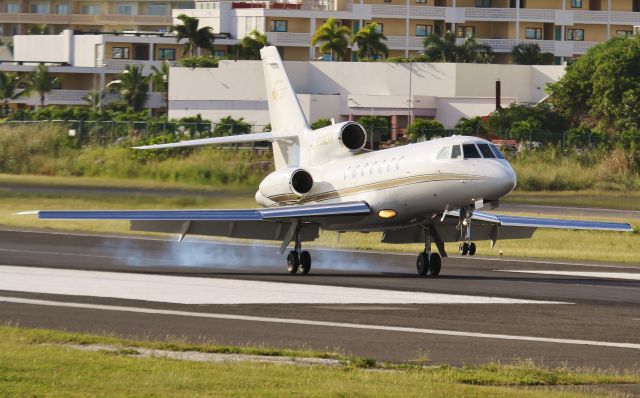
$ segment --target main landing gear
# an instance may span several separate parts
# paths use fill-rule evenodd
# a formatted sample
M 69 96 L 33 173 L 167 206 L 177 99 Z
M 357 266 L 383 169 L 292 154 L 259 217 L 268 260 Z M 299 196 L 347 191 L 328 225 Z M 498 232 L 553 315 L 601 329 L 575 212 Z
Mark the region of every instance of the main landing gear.
M 435 277 L 439 275 L 441 268 L 441 258 L 440 254 L 431 252 L 431 229 L 427 226 L 425 229 L 425 247 L 424 252 L 418 255 L 416 263 L 416 268 L 419 275 L 424 276 Z
M 474 207 L 462 207 L 460 210 L 458 228 L 460 231 L 460 240 L 463 242 L 459 244 L 459 254 L 473 256 L 476 252 L 476 244 L 471 241 L 471 216 L 472 218 Z
M 287 257 L 287 271 L 291 274 L 296 274 L 300 270 L 303 275 L 308 274 L 311 268 L 311 254 L 307 251 L 302 251 L 301 247 L 301 243 L 299 234 L 299 230 L 297 227 L 294 235 L 295 245 L 295 249 L 292 251 L 290 251 Z

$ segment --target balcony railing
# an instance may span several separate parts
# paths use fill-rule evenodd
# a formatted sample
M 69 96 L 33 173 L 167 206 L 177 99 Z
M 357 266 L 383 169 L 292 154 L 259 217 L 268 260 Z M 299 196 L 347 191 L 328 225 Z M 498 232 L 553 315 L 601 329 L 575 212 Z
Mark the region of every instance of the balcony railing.
M 266 32 L 266 35 L 269 42 L 275 45 L 279 45 L 300 46 L 308 47 L 310 45 L 311 35 L 308 33 L 300 33 L 278 32 Z
M 91 25 L 97 25 L 114 23 L 118 24 L 123 23 L 142 25 L 172 25 L 173 21 L 171 16 L 132 15 L 106 14 L 95 15 L 79 14 L 51 14 L 29 13 L 0 13 L 0 23 L 35 23 L 58 24 L 72 24 L 77 23 Z

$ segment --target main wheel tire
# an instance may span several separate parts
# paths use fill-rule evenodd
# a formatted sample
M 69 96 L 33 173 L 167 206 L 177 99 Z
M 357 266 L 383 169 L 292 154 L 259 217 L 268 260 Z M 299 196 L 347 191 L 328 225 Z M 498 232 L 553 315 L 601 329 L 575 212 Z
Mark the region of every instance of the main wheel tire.
M 301 255 L 300 256 L 300 265 L 301 273 L 306 275 L 307 274 L 308 274 L 311 268 L 311 257 L 309 252 L 307 251 L 302 251 Z
M 462 255 L 467 255 L 469 251 L 469 244 L 466 242 L 462 243 L 460 243 L 459 248 L 459 253 Z
M 417 258 L 416 265 L 417 273 L 422 276 L 426 275 L 428 271 L 429 264 L 429 260 L 426 254 L 424 253 L 420 253 Z
M 441 268 L 441 256 L 437 253 L 432 253 L 429 260 L 429 265 L 427 273 L 428 276 L 434 277 L 439 275 Z
M 468 255 L 472 256 L 475 255 L 476 251 L 476 245 L 475 243 L 471 243 L 469 244 Z
M 299 261 L 297 254 L 295 251 L 290 251 L 287 257 L 287 270 L 290 274 L 294 274 L 297 273 L 300 264 Z

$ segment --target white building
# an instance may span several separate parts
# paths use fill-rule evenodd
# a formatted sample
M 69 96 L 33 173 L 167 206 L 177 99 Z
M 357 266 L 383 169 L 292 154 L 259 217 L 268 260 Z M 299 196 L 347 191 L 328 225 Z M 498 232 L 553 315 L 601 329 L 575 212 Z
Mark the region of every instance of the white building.
M 391 116 L 391 127 L 406 127 L 409 118 L 420 117 L 435 118 L 450 129 L 462 117 L 486 116 L 496 108 L 495 94 L 496 80 L 500 80 L 502 89 L 501 102 L 503 106 L 513 103 L 536 103 L 547 97 L 544 90 L 547 83 L 557 81 L 564 73 L 563 66 L 535 66 L 475 64 L 425 63 L 395 63 L 307 62 L 290 61 L 284 63 L 295 90 L 310 123 L 322 117 L 348 120 L 364 115 Z M 256 125 L 267 125 L 269 121 L 262 65 L 260 61 L 222 61 L 218 68 L 197 69 L 172 68 L 169 91 L 169 116 L 173 118 L 199 115 L 214 121 L 226 116 L 241 117 Z

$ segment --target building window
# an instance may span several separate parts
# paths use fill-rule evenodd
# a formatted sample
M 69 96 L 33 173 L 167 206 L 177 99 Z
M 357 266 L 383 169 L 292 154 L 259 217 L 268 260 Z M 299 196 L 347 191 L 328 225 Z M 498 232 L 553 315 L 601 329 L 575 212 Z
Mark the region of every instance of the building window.
M 624 38 L 633 36 L 633 31 L 621 30 L 617 30 L 616 33 L 617 37 L 619 37 Z
M 427 0 L 415 0 L 416 3 L 422 4 L 426 4 L 427 2 Z
M 35 3 L 37 4 L 31 4 L 30 7 L 30 12 L 33 13 L 41 14 L 45 14 L 49 13 L 49 8 L 48 4 L 39 4 Z
M 175 61 L 176 57 L 176 50 L 172 48 L 159 48 L 159 52 L 158 56 L 159 60 Z
M 8 13 L 19 13 L 20 11 L 20 9 L 19 4 L 15 3 L 8 3 L 6 4 L 5 5 L 5 11 Z
M 213 56 L 216 57 L 220 58 L 225 56 L 225 51 L 223 50 L 213 50 Z
M 532 39 L 541 40 L 542 38 L 542 28 L 531 28 L 527 27 L 526 29 L 525 27 L 525 39 Z
M 582 8 L 582 0 L 571 0 L 571 7 L 574 8 Z
M 391 0 L 383 0 L 384 3 L 390 3 L 393 1 Z
M 566 40 L 571 41 L 583 41 L 584 39 L 584 29 L 567 29 L 567 35 Z
M 148 5 L 148 15 L 159 16 L 166 16 L 167 14 L 167 4 L 152 3 Z
M 135 14 L 134 7 L 132 4 L 121 4 L 117 5 L 117 14 L 122 15 L 133 15 Z
M 475 3 L 475 7 L 492 7 L 492 1 L 490 0 L 476 0 Z
M 457 37 L 462 38 L 471 38 L 475 36 L 475 27 L 473 26 L 458 26 L 456 30 L 457 33 Z
M 59 14 L 69 14 L 69 5 L 67 4 L 59 4 L 57 5 L 56 6 L 56 13 Z
M 178 3 L 177 8 L 180 9 L 193 9 L 194 7 L 194 3 L 184 2 L 180 2 L 182 3 Z
M 95 15 L 101 14 L 101 6 L 99 5 L 85 5 L 81 7 L 82 14 Z
M 431 25 L 416 25 L 416 36 L 427 36 L 432 34 L 433 32 L 433 26 Z
M 127 47 L 113 47 L 112 50 L 112 59 L 130 59 L 130 49 Z
M 271 20 L 270 23 L 270 31 L 273 32 L 287 32 L 287 21 L 285 20 Z

